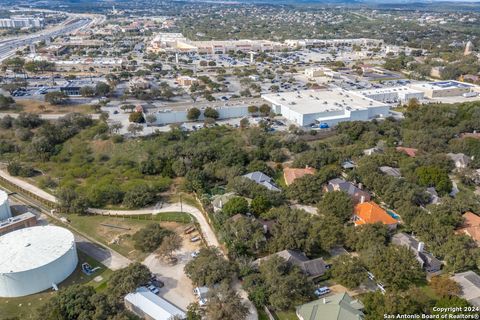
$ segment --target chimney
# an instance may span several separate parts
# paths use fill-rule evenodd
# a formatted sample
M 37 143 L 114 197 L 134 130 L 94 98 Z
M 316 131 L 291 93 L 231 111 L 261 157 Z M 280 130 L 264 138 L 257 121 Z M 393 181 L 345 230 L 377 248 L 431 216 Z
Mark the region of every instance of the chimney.
M 424 250 L 424 246 L 425 246 L 424 242 L 419 242 L 418 244 L 417 251 L 419 252 L 423 252 Z
M 360 203 L 364 203 L 365 201 L 365 197 L 363 194 L 360 199 Z
M 363 184 L 361 183 L 359 183 L 358 186 L 359 189 L 363 189 Z

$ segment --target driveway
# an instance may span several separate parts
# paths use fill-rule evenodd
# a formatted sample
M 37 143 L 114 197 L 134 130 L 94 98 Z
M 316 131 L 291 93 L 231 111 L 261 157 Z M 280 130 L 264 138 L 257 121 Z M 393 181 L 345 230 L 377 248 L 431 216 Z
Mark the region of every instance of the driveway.
M 184 274 L 184 267 L 192 258 L 191 253 L 199 249 L 200 243 L 192 243 L 188 240 L 189 236 L 183 236 L 183 244 L 181 249 L 175 252 L 175 256 L 178 260 L 175 265 L 168 264 L 161 259 L 157 258 L 155 254 L 149 255 L 143 262 L 165 285 L 160 290 L 159 295 L 185 311 L 190 303 L 192 303 L 196 301 L 193 291 L 194 286 L 189 278 Z

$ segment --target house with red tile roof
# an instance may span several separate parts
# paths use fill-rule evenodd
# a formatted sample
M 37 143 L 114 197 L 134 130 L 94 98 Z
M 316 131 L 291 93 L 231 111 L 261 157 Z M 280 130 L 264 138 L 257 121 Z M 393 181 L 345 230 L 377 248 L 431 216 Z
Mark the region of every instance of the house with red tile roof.
M 418 149 L 405 147 L 398 147 L 395 149 L 399 152 L 402 152 L 406 154 L 410 157 L 416 157 L 416 155 L 418 151 Z
M 471 212 L 467 212 L 463 214 L 464 221 L 462 227 L 459 229 L 457 229 L 457 233 L 462 233 L 467 235 L 473 239 L 477 244 L 478 245 L 480 245 L 480 216 L 477 215 Z
M 366 202 L 357 204 L 354 209 L 354 222 L 356 226 L 367 224 L 381 223 L 385 225 L 391 229 L 395 229 L 398 223 L 398 221 L 387 213 L 386 211 L 373 201 L 369 201 L 371 202 Z
M 295 180 L 302 177 L 306 175 L 313 175 L 317 172 L 316 171 L 315 169 L 310 167 L 302 168 L 291 168 L 287 167 L 283 169 L 284 173 L 284 180 L 287 186 L 292 184 Z

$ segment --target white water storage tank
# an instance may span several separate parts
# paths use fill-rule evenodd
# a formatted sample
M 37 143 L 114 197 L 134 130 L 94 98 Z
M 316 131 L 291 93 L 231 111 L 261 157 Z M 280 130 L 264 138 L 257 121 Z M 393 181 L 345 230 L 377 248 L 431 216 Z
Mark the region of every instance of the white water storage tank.
M 7 219 L 11 217 L 11 212 L 8 199 L 8 195 L 5 191 L 1 190 L 0 191 L 0 221 L 6 220 Z
M 78 260 L 74 236 L 69 230 L 55 226 L 35 226 L 10 232 L 0 237 L 0 297 L 18 297 L 36 293 L 52 288 L 53 284 L 57 285 L 68 277 L 76 268 Z

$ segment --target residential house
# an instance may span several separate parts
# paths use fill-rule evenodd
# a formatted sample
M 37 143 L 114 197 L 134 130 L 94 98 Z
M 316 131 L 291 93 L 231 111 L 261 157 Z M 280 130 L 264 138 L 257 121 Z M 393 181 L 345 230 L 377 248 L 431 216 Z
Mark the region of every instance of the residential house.
M 174 318 L 179 319 L 186 319 L 186 313 L 166 300 L 154 294 L 144 287 L 139 287 L 134 293 L 130 293 L 125 296 L 124 300 L 126 308 L 138 316 L 145 319 L 152 320 L 170 320 Z
M 418 149 L 405 147 L 398 147 L 395 149 L 399 152 L 403 152 L 404 153 L 410 157 L 416 157 L 416 155 L 418 151 Z
M 363 320 L 364 316 L 363 312 L 364 306 L 360 301 L 352 298 L 346 293 L 339 293 L 301 305 L 296 308 L 296 314 L 299 320 Z
M 418 241 L 413 237 L 405 233 L 396 233 L 392 238 L 392 243 L 399 246 L 405 246 L 409 248 L 415 255 L 417 260 L 425 271 L 429 273 L 435 273 L 440 271 L 442 266 L 442 262 L 429 253 L 424 250 L 424 243 Z
M 302 168 L 291 168 L 287 167 L 283 169 L 285 185 L 286 184 L 288 186 L 292 184 L 295 180 L 302 177 L 306 175 L 313 175 L 317 172 L 316 171 L 315 169 L 310 167 Z
M 273 179 L 261 172 L 257 171 L 255 172 L 249 173 L 243 176 L 244 177 L 253 181 L 257 183 L 258 184 L 262 185 L 268 189 L 272 191 L 280 191 L 280 189 L 274 184 Z
M 315 278 L 324 275 L 326 271 L 326 265 L 325 261 L 321 258 L 310 260 L 303 252 L 295 250 L 284 250 L 262 258 L 258 259 L 253 262 L 254 266 L 259 266 L 261 262 L 269 259 L 274 255 L 281 257 L 290 264 L 298 266 L 309 278 Z
M 325 188 L 325 192 L 338 191 L 342 191 L 348 194 L 352 199 L 355 204 L 367 201 L 370 201 L 370 194 L 367 192 L 357 187 L 352 183 L 339 178 L 336 178 L 329 181 L 327 186 Z
M 459 169 L 463 169 L 467 167 L 471 160 L 469 157 L 462 153 L 455 153 L 457 154 L 452 153 L 448 153 L 447 155 L 454 163 L 456 168 Z
M 354 209 L 354 215 L 353 219 L 356 226 L 367 224 L 381 223 L 385 225 L 390 229 L 395 229 L 398 223 L 398 221 L 387 213 L 386 211 L 373 201 L 369 201 L 371 202 L 366 202 L 357 204 Z
M 385 174 L 393 177 L 398 178 L 402 177 L 401 173 L 399 169 L 400 168 L 395 168 L 388 166 L 382 166 L 378 168 L 381 172 Z
M 355 169 L 353 168 L 357 167 L 355 163 L 353 161 L 347 160 L 342 163 L 342 168 L 346 170 L 351 169 Z
M 471 305 L 476 307 L 480 307 L 480 276 L 472 271 L 466 271 L 468 272 L 458 273 L 451 277 L 451 279 L 458 283 L 461 288 L 461 292 L 460 297 L 468 301 Z
M 232 192 L 228 193 L 226 193 L 222 195 L 215 195 L 211 203 L 215 212 L 221 211 L 223 207 L 228 201 L 236 196 L 236 194 Z
M 461 228 L 457 230 L 457 233 L 462 233 L 467 235 L 470 237 L 480 246 L 480 217 L 477 215 L 471 212 L 467 212 L 463 214 L 463 216 L 464 220 Z

